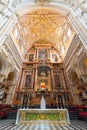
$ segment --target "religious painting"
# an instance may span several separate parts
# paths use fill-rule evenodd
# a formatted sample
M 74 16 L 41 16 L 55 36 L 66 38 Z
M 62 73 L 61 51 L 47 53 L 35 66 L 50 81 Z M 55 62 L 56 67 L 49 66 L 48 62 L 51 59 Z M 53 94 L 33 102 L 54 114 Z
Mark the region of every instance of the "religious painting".
M 39 59 L 41 60 L 45 60 L 47 56 L 47 52 L 46 49 L 39 49 Z
M 43 67 L 42 69 L 38 71 L 38 76 L 41 77 L 47 77 L 48 75 L 47 69 L 46 71 Z
M 31 74 L 27 74 L 26 76 L 25 87 L 26 87 L 30 88 L 31 86 Z
M 57 63 L 58 59 L 56 54 L 52 54 L 52 59 L 55 63 L 56 61 Z
M 48 72 L 50 68 L 47 66 L 43 66 L 45 65 L 41 66 L 38 66 L 37 68 L 38 72 L 38 76 L 41 77 L 47 77 L 48 76 Z
M 30 54 L 29 57 L 29 61 L 33 61 L 34 57 L 34 54 Z
M 60 78 L 59 74 L 56 74 L 54 75 L 56 88 L 60 88 L 61 87 Z

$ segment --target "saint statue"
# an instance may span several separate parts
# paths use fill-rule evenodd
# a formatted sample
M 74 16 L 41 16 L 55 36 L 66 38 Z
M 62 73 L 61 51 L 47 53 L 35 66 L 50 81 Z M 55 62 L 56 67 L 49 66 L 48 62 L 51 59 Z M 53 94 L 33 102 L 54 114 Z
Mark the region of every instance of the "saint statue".
M 41 109 L 46 109 L 46 103 L 44 97 L 42 95 L 40 106 Z

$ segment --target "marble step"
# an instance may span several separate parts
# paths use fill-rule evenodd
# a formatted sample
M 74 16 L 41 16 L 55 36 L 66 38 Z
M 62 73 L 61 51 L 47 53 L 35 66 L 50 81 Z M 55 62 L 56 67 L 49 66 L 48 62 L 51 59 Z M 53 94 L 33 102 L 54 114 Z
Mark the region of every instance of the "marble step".
M 56 124 L 52 123 L 54 124 L 50 123 L 49 124 L 47 123 L 42 123 L 40 122 L 33 124 L 34 123 L 30 124 L 25 124 L 15 125 L 15 120 L 16 122 L 15 118 L 14 120 L 9 119 L 11 120 L 0 120 L 0 130 L 87 130 L 87 122 L 83 121 L 75 120 L 76 121 L 72 120 L 71 123 L 72 124 L 67 125 L 69 124 L 60 124 L 54 123 Z

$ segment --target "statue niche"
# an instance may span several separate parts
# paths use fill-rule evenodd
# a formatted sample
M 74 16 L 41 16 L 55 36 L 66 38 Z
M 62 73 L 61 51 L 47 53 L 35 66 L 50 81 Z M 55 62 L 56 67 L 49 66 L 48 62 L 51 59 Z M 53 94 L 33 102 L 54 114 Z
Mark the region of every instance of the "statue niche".
M 48 83 L 46 79 L 42 79 L 38 81 L 38 86 L 39 90 L 46 90 L 48 85 Z
M 48 75 L 49 67 L 47 66 L 38 66 L 37 70 L 38 68 L 38 89 L 41 90 L 47 90 L 48 88 Z

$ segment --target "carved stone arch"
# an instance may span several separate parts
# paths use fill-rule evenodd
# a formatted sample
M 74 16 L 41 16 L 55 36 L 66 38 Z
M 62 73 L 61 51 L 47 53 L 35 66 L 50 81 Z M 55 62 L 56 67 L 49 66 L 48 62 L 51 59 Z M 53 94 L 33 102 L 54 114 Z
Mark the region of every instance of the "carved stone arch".
M 82 75 L 87 74 L 87 54 L 83 54 L 80 58 L 78 64 L 79 68 L 81 71 L 81 73 Z
M 87 82 L 87 54 L 84 52 L 80 57 L 78 63 L 78 67 L 80 71 L 80 77 L 86 84 Z

